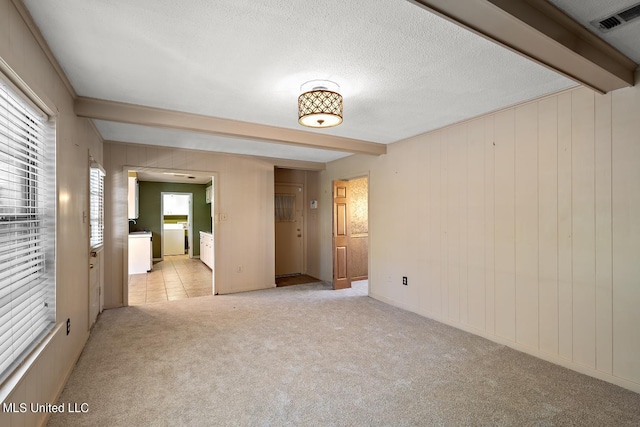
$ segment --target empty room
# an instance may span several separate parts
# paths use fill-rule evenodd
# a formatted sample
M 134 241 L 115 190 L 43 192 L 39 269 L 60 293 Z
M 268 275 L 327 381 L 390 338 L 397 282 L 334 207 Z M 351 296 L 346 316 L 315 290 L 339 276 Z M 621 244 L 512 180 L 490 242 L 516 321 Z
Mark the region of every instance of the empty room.
M 616 425 L 640 425 L 640 33 L 639 1 L 500 0 L 246 1 L 0 0 L 0 426 L 173 425 Z

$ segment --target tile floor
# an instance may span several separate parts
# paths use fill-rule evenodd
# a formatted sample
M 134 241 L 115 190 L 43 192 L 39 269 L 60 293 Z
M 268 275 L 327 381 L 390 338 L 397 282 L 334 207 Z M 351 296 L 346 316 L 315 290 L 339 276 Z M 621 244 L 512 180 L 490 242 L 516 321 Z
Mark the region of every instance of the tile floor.
M 143 304 L 212 295 L 212 271 L 198 259 L 189 259 L 187 255 L 178 255 L 176 256 L 165 256 L 163 261 L 154 263 L 152 273 L 138 274 L 129 275 L 129 305 L 143 305 Z

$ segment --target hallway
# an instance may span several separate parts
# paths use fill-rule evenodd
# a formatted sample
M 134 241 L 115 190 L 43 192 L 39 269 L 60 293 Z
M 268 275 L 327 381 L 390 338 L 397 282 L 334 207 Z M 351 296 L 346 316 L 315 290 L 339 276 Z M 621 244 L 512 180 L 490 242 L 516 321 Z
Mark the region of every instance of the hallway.
M 163 261 L 158 262 L 153 264 L 153 271 L 149 273 L 129 275 L 129 305 L 138 305 L 212 295 L 212 272 L 198 259 L 189 259 L 187 255 L 177 255 L 175 256 L 165 256 Z

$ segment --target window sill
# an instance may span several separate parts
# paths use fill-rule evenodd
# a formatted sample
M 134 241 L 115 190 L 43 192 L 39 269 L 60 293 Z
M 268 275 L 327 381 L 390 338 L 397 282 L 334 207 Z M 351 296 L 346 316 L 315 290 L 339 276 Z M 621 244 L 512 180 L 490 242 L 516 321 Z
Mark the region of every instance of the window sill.
M 62 327 L 62 323 L 56 323 L 51 329 L 33 349 L 25 359 L 13 369 L 13 370 L 4 380 L 0 386 L 0 402 L 5 402 L 25 376 L 29 371 L 34 363 L 40 356 L 44 350 Z

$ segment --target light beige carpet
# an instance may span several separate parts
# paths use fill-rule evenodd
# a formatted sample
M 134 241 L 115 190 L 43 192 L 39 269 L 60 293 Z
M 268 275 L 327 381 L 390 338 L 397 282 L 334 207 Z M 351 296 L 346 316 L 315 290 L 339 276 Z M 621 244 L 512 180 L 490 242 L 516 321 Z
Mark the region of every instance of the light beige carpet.
M 332 291 L 324 284 L 310 284 L 231 295 L 203 297 L 106 311 L 101 315 L 59 402 L 89 403 L 87 414 L 52 414 L 49 426 L 343 426 L 520 425 L 640 426 L 640 395 L 574 372 L 367 297 L 365 288 Z

